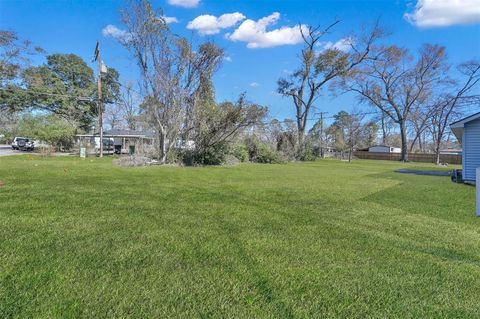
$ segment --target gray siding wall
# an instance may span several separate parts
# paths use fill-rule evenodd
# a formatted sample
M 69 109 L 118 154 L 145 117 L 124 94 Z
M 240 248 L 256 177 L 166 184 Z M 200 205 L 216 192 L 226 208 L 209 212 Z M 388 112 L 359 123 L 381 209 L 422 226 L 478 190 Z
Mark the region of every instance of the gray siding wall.
M 464 146 L 463 167 L 463 179 L 467 181 L 475 181 L 476 168 L 480 166 L 480 118 L 473 121 L 465 124 L 463 142 Z

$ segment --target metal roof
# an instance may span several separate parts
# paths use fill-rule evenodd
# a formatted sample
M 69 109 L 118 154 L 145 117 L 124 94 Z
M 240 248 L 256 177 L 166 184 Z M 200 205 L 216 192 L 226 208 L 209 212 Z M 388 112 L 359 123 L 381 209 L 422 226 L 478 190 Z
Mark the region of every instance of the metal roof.
M 118 129 L 114 129 L 112 130 L 105 130 L 103 135 L 105 136 L 103 137 L 130 137 L 145 138 L 149 138 L 149 139 L 154 137 L 154 133 L 152 132 L 145 131 L 125 130 Z M 93 134 L 79 134 L 76 136 L 87 137 L 99 136 L 99 132 L 97 132 Z

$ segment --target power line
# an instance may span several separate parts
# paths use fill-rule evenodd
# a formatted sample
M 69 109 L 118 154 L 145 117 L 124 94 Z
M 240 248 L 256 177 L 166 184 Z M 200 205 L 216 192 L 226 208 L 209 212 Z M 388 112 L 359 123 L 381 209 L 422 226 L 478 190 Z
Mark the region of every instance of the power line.
M 72 98 L 82 101 L 94 102 L 98 100 L 93 97 L 75 96 L 77 95 L 62 94 L 46 92 L 42 92 L 29 89 L 16 89 L 23 92 L 31 94 L 52 96 Z M 375 115 L 379 115 L 382 113 L 378 111 L 373 111 L 369 112 L 360 112 L 352 114 L 349 114 L 349 116 L 358 116 Z M 329 119 L 336 119 L 336 114 L 331 116 L 326 116 L 307 118 L 306 122 L 307 121 L 315 121 Z M 273 120 L 269 122 L 263 122 L 259 124 L 266 125 L 283 124 L 288 122 L 295 121 L 295 119 L 286 119 L 281 121 L 279 120 L 275 121 L 275 123 L 272 123 Z M 469 104 L 463 104 L 456 107 L 458 109 L 464 108 L 470 110 L 475 105 Z M 0 88 L 0 90 L 6 91 L 15 92 L 15 89 L 11 88 Z M 131 87 L 128 87 L 131 91 L 141 95 L 141 93 Z M 116 82 L 117 84 L 125 88 L 127 88 L 125 85 L 117 81 Z M 323 112 L 324 114 L 327 112 Z
M 357 116 L 374 115 L 378 115 L 382 114 L 377 111 L 373 111 L 375 112 L 363 112 L 348 114 L 350 116 Z M 337 115 L 332 115 L 334 116 L 323 116 L 319 117 L 307 118 L 307 121 L 315 121 L 329 119 L 335 119 Z M 295 121 L 294 119 L 287 119 L 282 121 L 276 120 L 273 124 L 272 122 L 273 120 L 269 122 L 262 122 L 261 124 L 265 125 L 269 125 L 280 124 Z M 322 112 L 325 113 L 327 112 Z

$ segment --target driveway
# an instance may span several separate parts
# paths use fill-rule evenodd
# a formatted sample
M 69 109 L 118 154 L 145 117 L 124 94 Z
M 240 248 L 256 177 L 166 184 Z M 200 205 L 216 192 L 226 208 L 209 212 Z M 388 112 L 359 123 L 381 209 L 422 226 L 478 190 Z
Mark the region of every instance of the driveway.
M 25 152 L 18 151 L 16 150 L 12 150 L 11 146 L 9 145 L 0 145 L 0 156 L 4 156 L 15 155 L 25 154 Z

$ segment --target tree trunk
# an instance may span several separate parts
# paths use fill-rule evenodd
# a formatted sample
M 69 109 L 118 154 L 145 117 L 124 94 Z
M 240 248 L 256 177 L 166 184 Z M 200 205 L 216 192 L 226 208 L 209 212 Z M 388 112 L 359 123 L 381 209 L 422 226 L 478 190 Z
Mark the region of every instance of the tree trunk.
M 304 132 L 304 128 L 299 128 L 298 131 L 298 136 L 297 155 L 297 159 L 300 159 L 303 153 L 304 147 L 304 140 L 305 136 Z
M 436 165 L 439 165 L 440 163 L 440 152 L 441 144 L 441 140 L 438 136 L 437 139 L 437 140 L 435 144 L 435 149 L 436 161 Z
M 385 113 L 382 112 L 381 120 L 382 132 L 382 144 L 385 145 L 386 145 L 386 138 L 387 136 L 385 124 Z
M 166 147 L 165 134 L 163 130 L 159 130 L 158 135 L 158 156 L 161 163 L 164 164 L 166 161 L 167 156 Z
M 401 149 L 401 161 L 406 162 L 408 162 L 408 145 L 407 134 L 406 129 L 405 120 L 401 120 L 399 123 L 400 127 L 401 141 L 402 144 Z
M 418 139 L 419 143 L 419 147 L 421 148 L 420 137 L 419 139 L 419 134 L 417 133 L 411 144 L 409 152 L 412 153 L 414 152 L 414 148 L 417 141 Z

